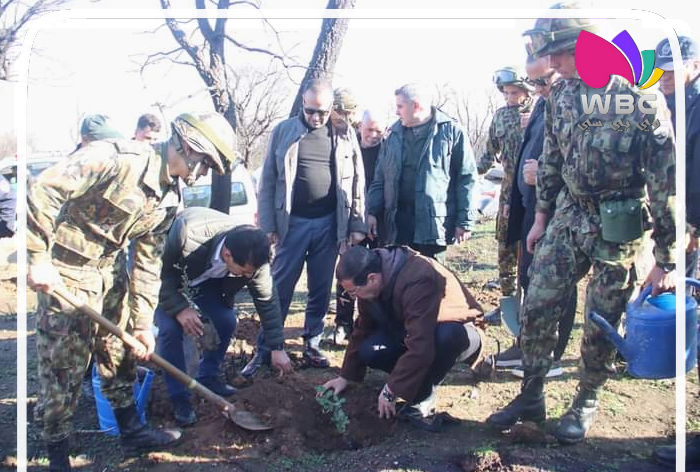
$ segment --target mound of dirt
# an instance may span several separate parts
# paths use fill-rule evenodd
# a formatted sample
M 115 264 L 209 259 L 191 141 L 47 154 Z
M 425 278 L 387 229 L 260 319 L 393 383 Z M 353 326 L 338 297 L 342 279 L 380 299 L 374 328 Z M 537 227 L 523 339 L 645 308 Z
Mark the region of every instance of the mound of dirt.
M 302 374 L 296 373 L 278 379 L 271 373 L 266 377 L 256 378 L 249 387 L 242 389 L 231 399 L 237 407 L 252 412 L 274 427 L 271 432 L 255 433 L 242 430 L 231 423 L 220 414 L 216 407 L 197 399 L 192 400 L 199 420 L 196 425 L 184 431 L 187 439 L 179 449 L 199 453 L 204 449 L 255 449 L 254 454 L 269 454 L 275 452 L 291 457 L 299 457 L 305 453 L 325 452 L 363 448 L 377 444 L 391 437 L 397 426 L 397 422 L 379 419 L 376 410 L 377 391 L 363 386 L 351 387 L 343 393 L 344 403 L 343 408 L 350 421 L 344 434 L 338 433 L 328 414 L 324 414 L 315 397 L 315 383 Z M 150 407 L 152 418 L 172 418 L 172 408 L 161 380 L 154 384 L 153 400 Z

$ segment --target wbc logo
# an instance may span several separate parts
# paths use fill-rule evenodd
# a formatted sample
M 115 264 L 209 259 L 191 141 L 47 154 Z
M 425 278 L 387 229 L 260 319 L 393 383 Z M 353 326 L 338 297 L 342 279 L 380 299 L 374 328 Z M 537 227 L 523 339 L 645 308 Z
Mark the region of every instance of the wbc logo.
M 617 75 L 625 79 L 632 85 L 637 85 L 642 90 L 650 87 L 659 81 L 664 71 L 654 67 L 655 59 L 655 50 L 645 50 L 640 52 L 635 42 L 626 30 L 622 31 L 610 42 L 594 34 L 584 30 L 579 33 L 575 49 L 575 62 L 577 71 L 583 82 L 593 88 L 603 88 L 608 84 L 611 75 Z

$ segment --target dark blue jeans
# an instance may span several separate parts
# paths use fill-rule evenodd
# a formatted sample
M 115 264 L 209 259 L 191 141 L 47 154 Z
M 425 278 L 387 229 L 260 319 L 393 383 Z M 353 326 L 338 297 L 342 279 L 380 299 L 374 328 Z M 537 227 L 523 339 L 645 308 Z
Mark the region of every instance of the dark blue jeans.
M 193 300 L 202 314 L 210 319 L 217 331 L 221 342 L 217 350 L 203 352 L 197 375 L 198 378 L 218 376 L 220 372 L 220 368 L 232 336 L 235 331 L 237 319 L 235 310 L 225 305 L 222 300 L 222 286 L 223 278 L 207 279 L 201 284 L 192 288 L 195 293 Z M 155 317 L 158 328 L 157 351 L 160 355 L 182 371 L 186 371 L 183 343 L 183 329 L 178 320 L 158 308 L 155 313 Z M 166 373 L 164 377 L 169 396 L 172 400 L 189 399 L 189 391 L 185 386 Z
M 456 362 L 458 356 L 469 347 L 469 340 L 464 325 L 457 322 L 443 322 L 437 324 L 435 331 L 435 357 L 426 377 L 423 382 L 413 403 L 418 403 L 428 397 L 432 391 L 433 387 L 439 385 Z M 363 362 L 369 367 L 389 373 L 393 370 L 398 360 L 406 351 L 406 346 L 396 337 L 384 331 L 377 331 L 366 337 L 362 343 L 358 352 Z
M 283 242 L 278 247 L 272 266 L 273 278 L 278 292 L 282 317 L 286 320 L 295 288 L 305 263 L 307 272 L 307 287 L 308 291 L 303 336 L 306 341 L 323 333 L 324 319 L 327 312 L 330 299 L 337 253 L 336 223 L 335 212 L 327 216 L 310 219 L 291 215 L 288 231 Z M 264 336 L 261 329 L 257 344 L 260 353 L 267 356 L 270 350 L 264 346 Z

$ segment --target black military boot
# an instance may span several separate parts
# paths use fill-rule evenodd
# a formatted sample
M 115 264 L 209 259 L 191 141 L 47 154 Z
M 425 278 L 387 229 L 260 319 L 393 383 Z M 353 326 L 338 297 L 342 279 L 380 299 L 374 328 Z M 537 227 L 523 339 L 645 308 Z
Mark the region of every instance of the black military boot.
M 71 472 L 72 470 L 69 460 L 69 439 L 67 438 L 59 442 L 53 443 L 47 443 L 47 448 L 49 463 L 49 472 Z
M 181 431 L 173 429 L 153 429 L 147 424 L 141 424 L 139 416 L 133 404 L 127 407 L 114 409 L 114 414 L 117 421 L 121 436 L 121 440 L 122 446 L 126 455 L 133 455 L 150 450 L 156 450 L 174 445 L 181 438 Z
M 594 416 L 598 406 L 598 398 L 597 400 L 598 389 L 579 387 L 579 391 L 570 408 L 561 418 L 555 430 L 554 435 L 561 444 L 573 444 L 583 441 L 587 433 L 592 425 Z
M 545 401 L 543 392 L 544 382 L 544 377 L 533 375 L 531 371 L 525 369 L 525 375 L 521 389 L 521 393 L 504 408 L 494 413 L 487 419 L 487 423 L 502 430 L 508 429 L 514 425 L 519 421 L 529 421 L 539 423 L 544 421 L 546 417 Z

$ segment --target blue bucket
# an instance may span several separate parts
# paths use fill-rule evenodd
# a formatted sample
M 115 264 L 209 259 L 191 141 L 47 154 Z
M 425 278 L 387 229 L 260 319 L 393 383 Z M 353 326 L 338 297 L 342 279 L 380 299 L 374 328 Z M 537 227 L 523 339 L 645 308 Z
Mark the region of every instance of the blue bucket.
M 110 402 L 104 396 L 101 391 L 100 384 L 100 378 L 98 373 L 97 364 L 95 363 L 92 370 L 92 382 L 96 405 L 99 423 L 101 431 L 109 435 L 115 436 L 119 435 L 119 429 Z M 136 408 L 142 424 L 146 423 L 145 409 L 154 373 L 150 370 L 146 369 L 146 373 L 142 383 L 139 383 L 138 376 L 135 382 L 133 391 Z

